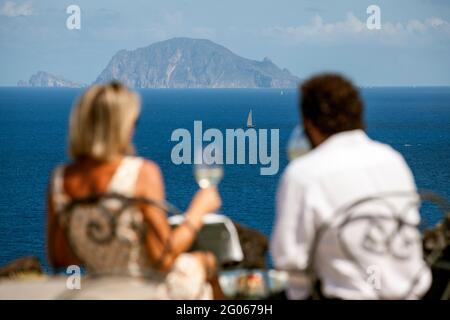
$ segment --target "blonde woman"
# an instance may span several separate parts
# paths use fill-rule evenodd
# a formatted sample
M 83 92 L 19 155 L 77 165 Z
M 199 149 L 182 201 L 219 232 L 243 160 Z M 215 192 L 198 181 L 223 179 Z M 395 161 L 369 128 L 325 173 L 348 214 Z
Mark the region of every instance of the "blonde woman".
M 126 242 L 115 240 L 105 245 L 99 246 L 88 241 L 85 228 L 90 226 L 82 224 L 90 220 L 89 211 L 82 212 L 73 220 L 75 225 L 64 227 L 59 216 L 64 208 L 71 200 L 95 194 L 114 193 L 130 197 L 144 197 L 161 201 L 165 199 L 163 179 L 158 165 L 148 160 L 133 156 L 132 138 L 135 125 L 140 113 L 140 102 L 138 96 L 119 83 L 113 82 L 108 84 L 91 86 L 81 97 L 73 109 L 70 117 L 69 140 L 69 152 L 73 161 L 69 164 L 57 167 L 53 174 L 48 193 L 48 255 L 50 264 L 57 268 L 75 264 L 85 264 L 88 270 L 97 273 L 107 272 L 112 270 L 116 273 L 153 274 L 156 281 L 157 295 L 152 298 L 211 298 L 212 291 L 207 282 L 217 283 L 215 273 L 216 265 L 215 256 L 206 252 L 186 253 L 195 239 L 196 233 L 202 226 L 202 218 L 206 213 L 216 211 L 221 205 L 221 200 L 216 188 L 200 189 L 193 198 L 185 214 L 185 222 L 173 229 L 169 226 L 165 212 L 151 205 L 140 205 L 138 210 L 146 227 L 144 240 L 133 246 Z M 75 238 L 69 241 L 68 230 L 71 230 L 70 237 Z M 130 212 L 134 218 L 137 212 Z

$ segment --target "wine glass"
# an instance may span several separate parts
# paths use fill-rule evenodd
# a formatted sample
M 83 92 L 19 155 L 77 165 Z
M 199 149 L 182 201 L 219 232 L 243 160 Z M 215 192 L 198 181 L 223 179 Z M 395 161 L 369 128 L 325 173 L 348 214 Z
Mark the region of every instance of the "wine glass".
M 223 166 L 219 163 L 217 163 L 216 159 L 210 153 L 206 152 L 201 148 L 197 148 L 200 150 L 196 150 L 196 159 L 200 159 L 200 163 L 194 163 L 194 175 L 197 182 L 200 188 L 204 189 L 210 187 L 216 187 L 220 182 L 223 176 Z M 222 159 L 220 156 L 218 159 Z
M 302 126 L 300 125 L 296 125 L 291 134 L 288 142 L 287 149 L 287 153 L 289 161 L 293 161 L 295 159 L 305 154 L 311 150 L 311 145 L 307 136 Z

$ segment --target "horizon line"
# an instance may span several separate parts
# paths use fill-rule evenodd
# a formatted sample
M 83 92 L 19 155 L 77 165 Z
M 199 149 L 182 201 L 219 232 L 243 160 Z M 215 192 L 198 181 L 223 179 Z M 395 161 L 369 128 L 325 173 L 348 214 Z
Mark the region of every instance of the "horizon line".
M 272 88 L 258 87 L 254 88 L 238 87 L 235 88 L 231 87 L 222 87 L 218 88 L 208 87 L 177 88 L 159 87 L 144 88 L 140 87 L 136 88 L 130 87 L 130 89 L 135 90 L 155 90 L 203 90 L 208 89 L 213 90 L 230 89 L 234 89 L 238 90 L 242 89 L 261 90 L 259 89 L 268 90 L 297 90 L 297 87 L 288 87 Z M 450 84 L 443 84 L 441 85 L 355 85 L 356 87 L 361 89 L 380 88 L 450 88 Z M 79 87 L 56 87 L 48 86 L 46 87 L 34 86 L 0 85 L 0 88 L 10 88 L 33 89 L 83 89 L 91 87 L 92 85 L 83 86 Z

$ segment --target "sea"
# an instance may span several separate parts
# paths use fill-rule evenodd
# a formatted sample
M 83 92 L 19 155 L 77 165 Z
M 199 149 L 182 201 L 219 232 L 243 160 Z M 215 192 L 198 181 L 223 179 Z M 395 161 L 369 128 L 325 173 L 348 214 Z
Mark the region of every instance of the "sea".
M 174 165 L 170 153 L 177 142 L 171 141 L 172 131 L 183 128 L 193 133 L 195 120 L 202 120 L 203 129 L 216 128 L 222 131 L 232 128 L 245 128 L 248 113 L 251 109 L 256 129 L 279 129 L 280 169 L 276 175 L 268 176 L 260 175 L 261 164 L 224 164 L 224 176 L 219 188 L 223 203 L 220 213 L 270 236 L 274 220 L 274 198 L 281 173 L 288 163 L 286 145 L 291 132 L 299 120 L 298 107 L 298 95 L 296 90 L 257 89 L 147 89 L 139 91 L 142 102 L 142 110 L 139 122 L 135 131 L 134 142 L 138 155 L 151 159 L 159 164 L 163 173 L 168 201 L 182 210 L 187 207 L 192 196 L 198 188 L 194 178 L 192 165 Z M 46 227 L 46 194 L 50 173 L 56 165 L 68 161 L 67 148 L 68 122 L 70 110 L 83 89 L 44 88 L 16 88 L 2 87 L 0 91 L 0 266 L 22 256 L 31 255 L 39 257 L 42 265 L 47 268 L 45 243 Z M 384 88 L 361 88 L 365 106 L 365 117 L 368 135 L 372 138 L 390 145 L 402 154 L 413 171 L 418 187 L 435 192 L 450 199 L 450 87 Z M 423 221 L 430 226 L 442 219 L 441 211 L 425 207 L 421 212 Z

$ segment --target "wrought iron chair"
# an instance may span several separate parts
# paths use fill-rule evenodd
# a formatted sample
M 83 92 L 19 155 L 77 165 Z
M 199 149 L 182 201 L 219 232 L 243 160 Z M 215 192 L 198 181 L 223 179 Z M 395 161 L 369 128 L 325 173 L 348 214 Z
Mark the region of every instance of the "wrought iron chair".
M 94 194 L 89 197 L 74 199 L 63 209 L 60 217 L 62 225 L 66 227 L 69 243 L 77 256 L 83 264 L 85 262 L 77 251 L 77 244 L 71 228 L 71 219 L 74 219 L 74 212 L 81 207 L 92 207 L 101 214 L 91 217 L 87 224 L 86 233 L 88 239 L 99 245 L 106 244 L 112 241 L 120 235 L 119 229 L 123 214 L 130 208 L 137 208 L 142 205 L 152 205 L 166 212 L 169 218 L 169 223 L 174 227 L 184 220 L 182 212 L 173 205 L 166 201 L 156 201 L 152 199 L 141 197 L 128 197 L 118 194 Z M 237 230 L 235 226 L 228 217 L 213 214 L 205 216 L 205 222 L 204 227 L 200 231 L 193 245 L 192 250 L 206 250 L 213 251 L 219 260 L 219 263 L 226 265 L 241 262 L 244 257 L 239 241 Z M 129 219 L 125 219 L 128 227 L 135 233 L 134 241 L 142 241 L 146 231 L 146 225 L 141 217 Z M 130 239 L 122 239 L 125 241 L 130 241 Z
M 64 226 L 69 244 L 73 252 L 81 263 L 87 270 L 84 283 L 99 283 L 106 276 L 130 277 L 151 280 L 162 276 L 150 268 L 147 272 L 142 269 L 142 265 L 130 264 L 132 253 L 125 257 L 120 256 L 121 250 L 117 250 L 117 261 L 109 255 L 107 259 L 112 260 L 98 263 L 99 259 L 89 259 L 93 256 L 102 256 L 104 247 L 118 244 L 128 246 L 128 250 L 122 251 L 132 251 L 134 247 L 142 249 L 147 227 L 140 209 L 141 204 L 154 206 L 166 212 L 169 217 L 169 222 L 173 227 L 183 220 L 182 212 L 170 203 L 141 197 L 128 197 L 118 194 L 94 194 L 84 198 L 72 199 L 59 214 L 60 222 Z M 223 216 L 213 215 L 206 215 L 204 227 L 199 232 L 191 250 L 199 250 L 212 251 L 218 259 L 220 266 L 243 260 L 243 255 L 236 229 L 229 219 Z M 62 298 L 76 298 L 76 293 L 70 293 Z M 89 265 L 89 261 L 97 261 L 95 265 Z M 89 247 L 93 250 L 85 250 Z
M 323 298 L 315 270 L 315 260 L 318 249 L 329 233 L 334 233 L 338 240 L 339 246 L 348 260 L 353 262 L 363 277 L 367 278 L 368 265 L 363 265 L 359 256 L 364 253 L 365 257 L 371 256 L 375 257 L 383 256 L 393 260 L 401 261 L 409 258 L 415 244 L 421 244 L 414 236 L 420 234 L 421 225 L 407 216 L 411 209 L 419 211 L 421 204 L 430 203 L 434 205 L 444 214 L 450 211 L 450 205 L 445 199 L 431 192 L 423 191 L 418 193 L 398 192 L 380 194 L 363 198 L 339 209 L 330 221 L 322 224 L 316 233 L 310 252 L 308 266 L 306 272 L 313 284 L 311 294 L 313 299 Z M 408 297 L 417 284 L 426 265 L 435 268 L 437 263 L 442 258 L 444 250 L 448 250 L 448 228 L 446 245 L 435 246 L 433 250 L 425 251 L 425 265 L 418 269 L 416 274 L 410 284 L 409 289 L 399 296 L 390 298 L 402 299 Z M 441 264 L 441 268 L 446 268 L 445 272 L 447 277 L 446 290 L 441 298 L 449 297 L 450 293 L 450 275 L 449 260 L 445 264 Z M 379 299 L 389 298 L 384 296 L 382 290 L 373 290 Z M 361 233 L 356 237 L 356 230 Z

